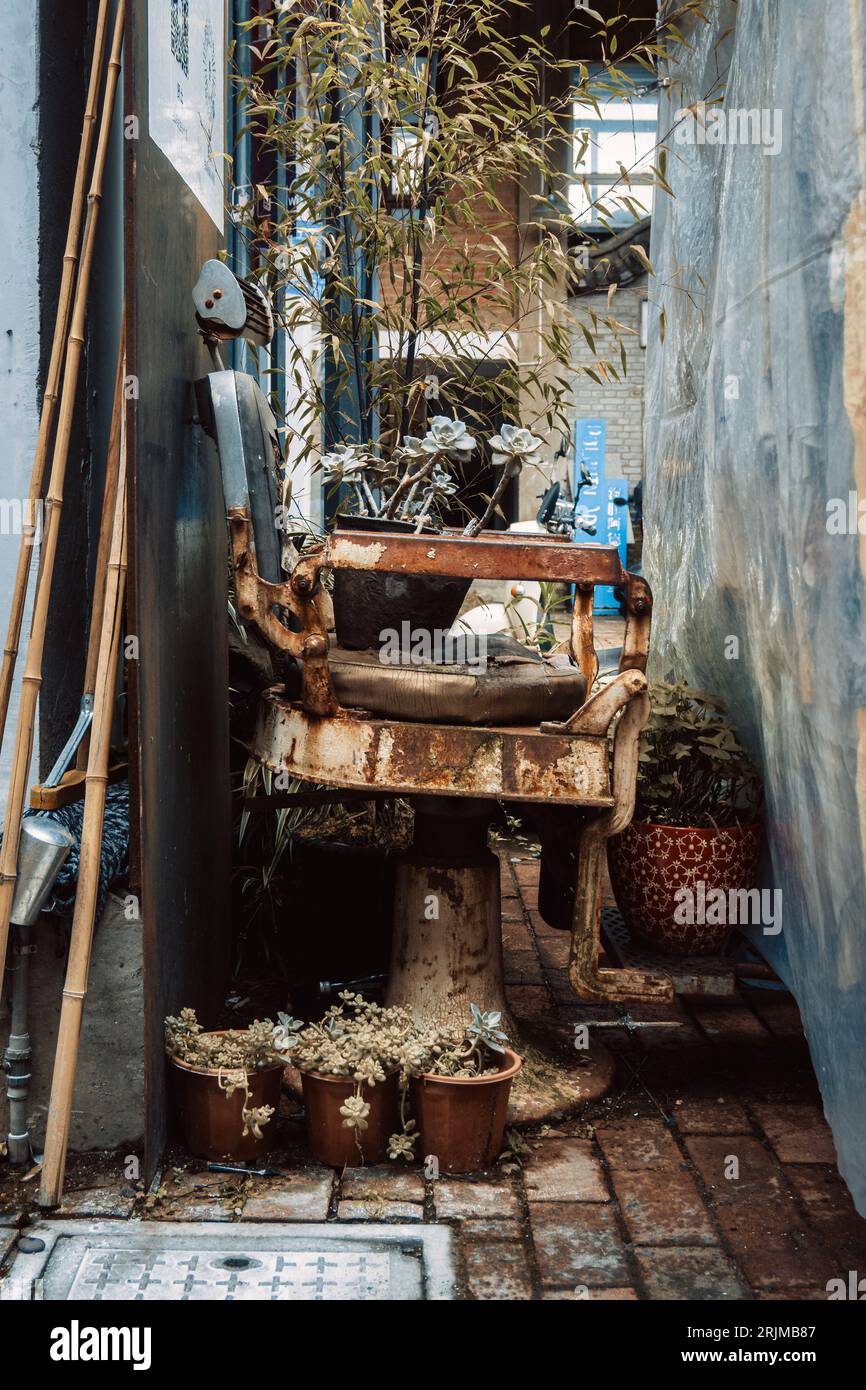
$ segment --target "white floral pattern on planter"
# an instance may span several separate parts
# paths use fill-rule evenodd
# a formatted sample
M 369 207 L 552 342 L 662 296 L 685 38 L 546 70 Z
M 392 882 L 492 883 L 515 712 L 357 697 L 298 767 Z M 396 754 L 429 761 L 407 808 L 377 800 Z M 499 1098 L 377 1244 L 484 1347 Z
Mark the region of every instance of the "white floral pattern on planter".
M 749 889 L 754 887 L 762 837 L 761 825 L 721 830 L 709 828 L 684 828 L 633 821 L 624 833 L 609 840 L 608 859 L 614 896 L 630 933 L 641 937 L 657 949 L 673 955 L 714 954 L 721 950 L 732 928 L 725 923 L 676 922 L 677 891 L 686 887 L 696 894 L 702 881 L 707 895 L 714 889 Z

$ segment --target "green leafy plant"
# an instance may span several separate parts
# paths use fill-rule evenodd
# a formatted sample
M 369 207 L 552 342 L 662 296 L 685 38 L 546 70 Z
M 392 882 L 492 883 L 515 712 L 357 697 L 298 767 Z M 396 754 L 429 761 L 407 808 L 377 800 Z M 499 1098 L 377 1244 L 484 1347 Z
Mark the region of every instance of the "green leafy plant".
M 595 112 L 607 93 L 628 99 L 635 89 L 634 64 L 650 70 L 663 48 L 661 27 L 630 48 L 616 37 L 627 17 L 596 21 L 601 73 L 568 57 L 570 18 L 566 13 L 554 31 L 538 24 L 526 0 L 405 0 L 383 7 L 375 0 L 308 8 L 299 2 L 281 4 L 250 21 L 239 40 L 250 49 L 252 74 L 234 76 L 244 133 L 252 131 L 262 180 L 234 190 L 234 221 L 293 348 L 315 328 L 319 369 L 312 370 L 299 348 L 287 366 L 300 400 L 288 428 L 290 460 L 315 462 L 323 427 L 329 465 L 366 508 L 381 506 L 368 470 L 387 483 L 394 448 L 415 448 L 431 403 L 434 427 L 466 415 L 472 428 L 520 418 L 525 428 L 503 425 L 491 445 L 499 495 L 526 456 L 531 431 L 568 431 L 574 377 L 573 342 L 579 332 L 593 357 L 577 369 L 597 381 L 621 381 L 626 371 L 626 329 L 611 311 L 573 313 L 566 289 L 584 279 L 584 252 L 595 241 L 570 210 L 564 157 L 579 107 Z M 621 183 L 606 190 L 601 223 L 641 218 L 626 168 Z M 446 479 L 430 470 L 425 480 L 433 503 L 447 499 Z M 332 457 L 341 444 L 370 453 L 359 472 L 356 459 Z
M 682 683 L 657 682 L 650 687 L 651 715 L 641 737 L 634 820 L 668 825 L 725 828 L 753 823 L 760 811 L 762 795 L 761 779 L 726 715 L 726 705 L 716 697 Z

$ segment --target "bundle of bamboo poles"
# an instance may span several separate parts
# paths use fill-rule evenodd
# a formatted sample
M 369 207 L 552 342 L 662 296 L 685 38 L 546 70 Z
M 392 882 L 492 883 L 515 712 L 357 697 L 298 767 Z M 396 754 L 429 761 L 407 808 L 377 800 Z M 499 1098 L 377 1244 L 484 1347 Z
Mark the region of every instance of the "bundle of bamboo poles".
M 122 633 L 127 557 L 126 505 L 126 450 L 121 407 L 119 463 L 95 679 L 92 731 L 88 756 L 79 874 L 50 1096 L 41 1182 L 37 1200 L 42 1207 L 54 1207 L 61 1201 L 81 1025 L 87 990 L 100 872 L 100 863 L 109 761 L 111 725 Z
M 83 234 L 81 238 L 82 199 L 92 147 L 111 0 L 100 0 L 90 81 L 66 247 L 49 374 L 37 442 L 30 492 L 34 507 L 39 503 L 56 407 L 59 403 L 31 625 L 24 668 L 11 775 L 0 852 L 0 982 L 4 973 L 9 936 L 10 914 L 15 891 L 21 825 L 30 771 L 46 631 L 77 388 L 85 341 L 86 311 L 94 259 L 104 177 L 120 70 L 126 0 L 117 0 L 111 50 L 107 66 Z M 0 685 L 0 727 L 5 725 L 26 596 L 31 536 L 23 535 Z M 62 390 L 56 395 L 63 363 Z
M 49 449 L 53 448 L 40 553 L 18 713 L 13 760 L 0 853 L 0 987 L 4 976 L 23 815 L 33 749 L 35 722 L 72 424 L 85 340 L 86 313 L 94 262 L 102 192 L 121 64 L 126 0 L 117 0 L 110 53 L 105 63 L 111 0 L 100 0 L 86 105 L 72 199 L 50 361 L 31 476 L 28 523 L 22 535 L 7 636 L 0 673 L 0 742 L 5 730 L 26 601 L 36 512 L 41 500 Z M 123 623 L 126 564 L 126 472 L 124 412 L 125 338 L 121 329 L 83 693 L 94 698 L 89 745 L 79 750 L 79 767 L 86 758 L 85 800 L 77 894 L 54 1071 L 40 1202 L 55 1206 L 61 1196 L 81 1020 L 86 989 L 98 891 L 111 728 Z M 92 159 L 86 206 L 84 192 Z

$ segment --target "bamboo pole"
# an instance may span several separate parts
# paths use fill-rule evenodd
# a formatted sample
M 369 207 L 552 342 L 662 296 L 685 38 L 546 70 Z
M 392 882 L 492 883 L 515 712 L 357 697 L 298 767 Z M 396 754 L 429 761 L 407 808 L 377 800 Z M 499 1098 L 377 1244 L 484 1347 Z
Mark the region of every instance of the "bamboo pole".
M 97 111 L 108 25 L 109 0 L 100 0 L 96 26 L 89 82 L 64 255 L 52 346 L 39 425 L 28 499 L 28 514 L 24 519 L 7 634 L 0 674 L 0 747 L 4 737 L 24 612 L 35 532 L 35 513 L 40 503 L 45 471 L 53 428 L 69 325 L 85 202 L 85 190 L 97 119 Z
M 106 586 L 98 653 L 92 733 L 87 770 L 78 882 L 57 1041 L 38 1204 L 54 1208 L 61 1201 L 82 1018 L 87 992 L 99 881 L 114 699 L 122 631 L 127 558 L 125 429 L 121 431 L 120 469 L 114 508 L 111 549 L 107 564 Z
M 121 320 L 121 329 L 106 466 L 99 536 L 93 586 L 93 595 L 83 689 L 83 697 L 94 697 L 109 556 L 112 537 L 113 518 L 117 484 L 124 401 L 123 388 L 125 368 L 125 314 Z M 76 766 L 80 771 L 87 767 L 90 738 L 89 730 L 82 739 L 76 754 Z
M 42 663 L 66 469 L 80 365 L 85 343 L 86 307 L 94 254 L 104 173 L 121 62 L 125 8 L 125 0 L 118 0 L 111 54 L 109 60 L 81 254 L 63 380 L 60 410 L 52 461 L 32 620 L 23 676 L 15 746 L 0 853 L 0 979 L 2 983 L 8 942 L 10 915 L 15 888 L 21 824 L 32 756 L 36 712 L 42 677 Z

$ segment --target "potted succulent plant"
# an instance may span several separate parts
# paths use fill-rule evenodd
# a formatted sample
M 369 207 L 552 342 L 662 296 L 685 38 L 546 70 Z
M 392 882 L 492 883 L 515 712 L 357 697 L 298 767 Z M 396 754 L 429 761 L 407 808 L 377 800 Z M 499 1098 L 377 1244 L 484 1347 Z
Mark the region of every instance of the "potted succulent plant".
M 388 460 L 371 448 L 358 445 L 340 445 L 322 457 L 326 486 L 344 489 L 336 524 L 342 528 L 417 533 L 442 531 L 441 508 L 458 493 L 452 470 L 475 451 L 477 442 L 460 419 L 435 415 L 422 438 L 406 435 Z M 398 628 L 406 617 L 417 627 L 448 629 L 456 618 L 471 581 L 461 578 L 340 570 L 335 573 L 334 604 L 337 638 L 342 647 L 365 649 L 376 646 L 383 628 Z M 483 514 L 470 520 L 463 533 L 473 537 L 490 523 L 511 479 L 540 452 L 542 441 L 526 429 L 506 424 L 489 441 L 492 465 L 501 473 Z
M 425 1158 L 433 1156 L 440 1171 L 456 1174 L 487 1168 L 501 1152 L 510 1086 L 523 1061 L 508 1048 L 499 1013 L 483 1013 L 473 1004 L 465 1032 L 457 1038 L 430 1025 L 418 1025 L 408 1009 L 378 1006 L 347 990 L 317 1024 L 307 1025 L 280 1014 L 274 1040 L 287 1061 L 300 1071 L 307 1114 L 310 1150 L 318 1161 L 337 1167 L 380 1163 L 384 1158 L 412 1160 L 419 1137 Z M 406 1105 L 411 1098 L 412 1117 Z
M 424 1041 L 424 1055 L 420 1070 L 411 1079 L 411 1096 L 425 1158 L 433 1157 L 441 1173 L 466 1173 L 487 1169 L 501 1153 L 511 1083 L 522 1066 L 522 1059 L 508 1047 L 499 1012 L 483 1012 L 472 1004 L 470 1020 L 462 1037 L 453 1040 L 438 1034 Z
M 256 1021 L 244 1030 L 205 1031 L 191 1008 L 183 1008 L 178 1016 L 168 1016 L 165 1021 L 165 1047 L 182 1131 L 186 1145 L 193 1154 L 213 1160 L 227 1158 L 246 1161 L 262 1157 L 274 1144 L 274 1126 L 270 1123 L 279 1106 L 284 1061 L 275 1048 L 275 1025 L 269 1021 Z
M 384 1008 L 346 990 L 339 995 L 341 1002 L 328 1009 L 319 1023 L 305 1025 L 281 1013 L 277 1030 L 278 1042 L 286 1060 L 301 1072 L 311 1154 L 319 1161 L 338 1168 L 380 1163 L 387 1155 L 412 1157 L 412 1123 L 404 1115 L 408 1073 L 417 1065 L 421 1054 L 418 1033 L 410 1014 L 402 1008 Z
M 624 833 L 609 840 L 608 859 L 614 896 L 630 931 L 668 954 L 715 954 L 723 948 L 734 920 L 728 906 L 734 893 L 738 902 L 754 887 L 762 841 L 760 776 L 741 744 L 720 700 L 684 683 L 659 683 L 650 686 L 651 714 L 641 738 L 634 818 Z

